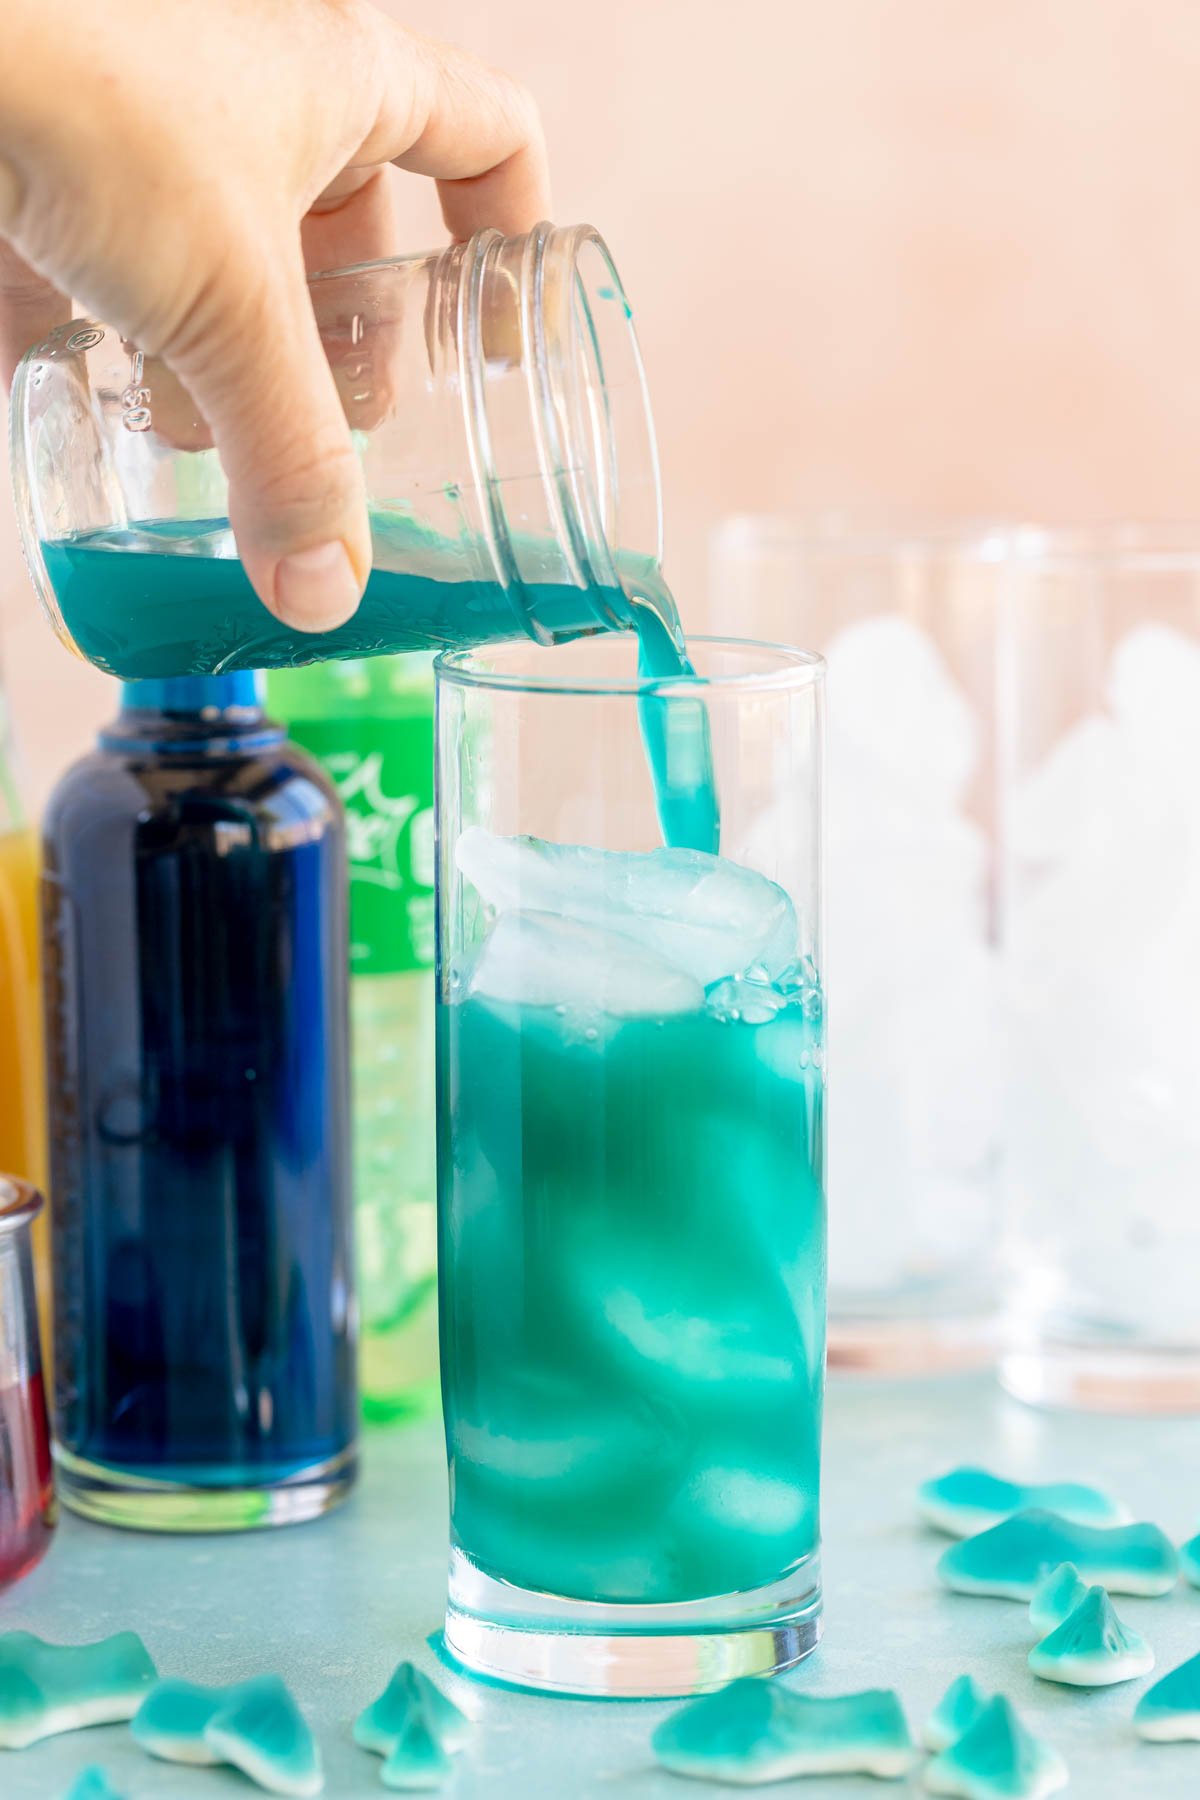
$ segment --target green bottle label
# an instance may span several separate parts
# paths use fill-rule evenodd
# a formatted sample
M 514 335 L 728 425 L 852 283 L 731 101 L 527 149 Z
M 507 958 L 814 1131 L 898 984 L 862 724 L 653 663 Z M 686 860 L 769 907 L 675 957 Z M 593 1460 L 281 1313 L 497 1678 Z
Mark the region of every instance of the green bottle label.
M 350 874 L 351 974 L 371 975 L 431 967 L 434 961 L 434 893 L 433 720 L 428 714 L 390 719 L 296 720 L 289 727 L 289 736 L 318 759 L 334 783 L 346 809 Z

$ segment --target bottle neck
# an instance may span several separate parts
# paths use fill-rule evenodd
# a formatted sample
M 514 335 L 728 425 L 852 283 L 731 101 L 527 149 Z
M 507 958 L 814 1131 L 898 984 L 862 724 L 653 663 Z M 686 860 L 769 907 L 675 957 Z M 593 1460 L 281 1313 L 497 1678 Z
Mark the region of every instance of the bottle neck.
M 122 684 L 120 709 L 116 720 L 100 734 L 100 743 L 104 749 L 186 755 L 249 753 L 284 741 L 284 730 L 267 719 L 262 706 L 263 678 L 251 670 L 218 675 L 202 675 L 140 680 Z
M 628 597 L 638 576 L 661 565 L 662 529 L 657 455 L 645 378 L 630 309 L 606 246 L 590 227 L 557 228 L 542 224 L 520 238 L 485 230 L 446 256 L 455 304 L 441 307 L 442 358 L 458 372 L 472 481 L 459 498 L 475 510 L 468 523 L 493 580 L 508 594 L 525 631 L 547 644 L 588 631 L 629 628 Z

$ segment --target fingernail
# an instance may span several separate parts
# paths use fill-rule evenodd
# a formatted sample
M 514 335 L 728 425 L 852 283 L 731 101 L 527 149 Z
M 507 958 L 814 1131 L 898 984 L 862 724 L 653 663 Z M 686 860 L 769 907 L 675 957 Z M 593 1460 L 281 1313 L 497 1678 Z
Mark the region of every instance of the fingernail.
M 330 630 L 346 622 L 356 610 L 361 591 L 345 546 L 340 540 L 285 556 L 277 566 L 275 592 L 276 610 L 282 620 L 297 629 L 312 632 Z

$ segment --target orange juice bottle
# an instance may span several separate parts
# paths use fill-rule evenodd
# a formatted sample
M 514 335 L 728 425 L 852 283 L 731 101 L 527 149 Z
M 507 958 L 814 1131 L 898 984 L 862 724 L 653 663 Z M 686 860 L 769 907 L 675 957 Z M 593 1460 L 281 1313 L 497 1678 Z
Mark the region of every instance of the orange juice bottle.
M 45 1112 L 38 927 L 39 860 L 35 833 L 23 820 L 13 769 L 11 747 L 5 728 L 3 689 L 0 685 L 0 1171 L 17 1175 L 45 1190 Z M 35 1229 L 35 1261 L 43 1332 L 44 1362 L 49 1367 L 49 1319 L 50 1285 L 48 1224 L 44 1212 Z

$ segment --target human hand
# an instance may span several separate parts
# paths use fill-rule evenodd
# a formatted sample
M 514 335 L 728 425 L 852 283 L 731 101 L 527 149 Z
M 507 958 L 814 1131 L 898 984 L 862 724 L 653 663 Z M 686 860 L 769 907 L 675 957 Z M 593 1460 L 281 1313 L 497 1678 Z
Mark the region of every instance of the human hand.
M 0 354 L 9 375 L 23 351 L 70 315 L 67 294 L 170 368 L 193 397 L 215 439 L 229 481 L 231 522 L 248 575 L 267 607 L 296 629 L 328 630 L 352 615 L 370 568 L 370 542 L 360 468 L 312 313 L 305 270 L 369 260 L 391 252 L 388 164 L 436 179 L 446 226 L 457 240 L 486 225 L 522 233 L 550 212 L 544 147 L 533 103 L 512 80 L 457 50 L 410 32 L 361 0 L 91 0 L 4 0 L 4 55 L 0 63 Z

